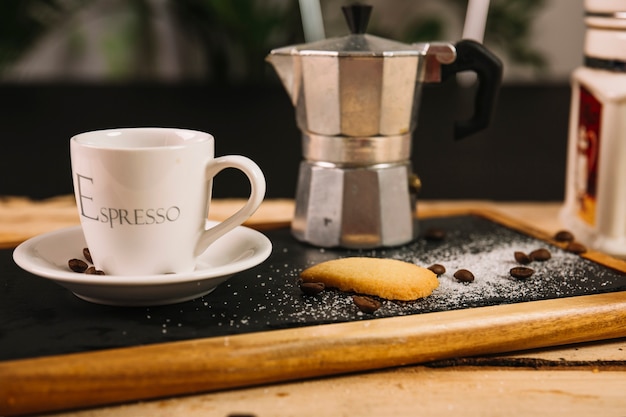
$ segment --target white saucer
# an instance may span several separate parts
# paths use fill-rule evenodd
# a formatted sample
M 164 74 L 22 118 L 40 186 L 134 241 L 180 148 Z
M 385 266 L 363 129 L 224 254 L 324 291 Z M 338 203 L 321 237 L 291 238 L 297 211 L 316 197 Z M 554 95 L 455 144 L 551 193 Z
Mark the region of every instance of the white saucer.
M 82 249 L 86 246 L 81 227 L 77 226 L 43 234 L 30 239 L 19 245 L 13 253 L 14 262 L 21 268 L 38 276 L 50 279 L 65 287 L 84 300 L 101 304 L 124 306 L 146 306 L 170 304 L 186 301 L 208 294 L 234 274 L 256 266 L 268 258 L 272 249 L 271 241 L 261 233 L 243 226 L 237 227 L 216 241 L 198 258 L 195 271 L 189 273 L 134 276 L 92 275 L 77 273 L 70 270 L 67 265 L 69 259 L 82 257 Z

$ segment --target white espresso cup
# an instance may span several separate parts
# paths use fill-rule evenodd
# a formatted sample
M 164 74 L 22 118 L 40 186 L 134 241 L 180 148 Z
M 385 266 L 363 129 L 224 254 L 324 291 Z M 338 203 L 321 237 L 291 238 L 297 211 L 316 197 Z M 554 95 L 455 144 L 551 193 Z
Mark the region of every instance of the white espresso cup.
M 204 132 L 172 128 L 123 128 L 82 133 L 70 138 L 70 150 L 74 190 L 83 233 L 95 267 L 108 275 L 148 275 L 190 272 L 194 270 L 197 258 L 217 239 L 244 222 L 255 212 L 264 198 L 266 185 L 263 173 L 255 163 L 246 157 L 235 155 L 214 157 L 214 136 Z M 250 195 L 245 205 L 229 218 L 207 229 L 207 219 L 211 196 L 213 177 L 226 168 L 234 168 L 243 171 L 250 183 Z

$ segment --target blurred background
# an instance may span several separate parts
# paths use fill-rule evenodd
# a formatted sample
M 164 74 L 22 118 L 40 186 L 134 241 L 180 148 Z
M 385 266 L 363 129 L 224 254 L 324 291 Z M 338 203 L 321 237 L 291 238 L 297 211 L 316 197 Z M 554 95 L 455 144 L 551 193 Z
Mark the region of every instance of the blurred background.
M 300 139 L 290 101 L 265 57 L 272 48 L 308 41 L 312 35 L 303 28 L 308 0 L 81 0 L 1 0 L 0 13 L 0 195 L 25 195 L 39 199 L 72 192 L 67 141 L 72 135 L 88 130 L 132 126 L 174 126 L 208 131 L 216 136 L 218 154 L 244 154 L 256 160 L 267 175 L 269 197 L 293 197 L 301 154 Z M 491 0 L 483 43 L 504 61 L 504 82 L 490 129 L 459 142 L 452 140 L 452 124 L 471 106 L 454 81 L 426 86 L 421 104 L 419 124 L 413 143 L 413 166 L 424 182 L 421 198 L 434 199 L 557 200 L 563 199 L 570 73 L 581 64 L 584 29 L 582 0 Z M 455 41 L 462 38 L 467 0 L 370 0 L 374 8 L 368 33 L 408 43 L 435 40 Z M 348 1 L 320 0 L 324 37 L 344 36 L 348 33 L 340 7 Z M 215 182 L 215 197 L 238 197 L 247 194 L 237 173 L 224 173 Z

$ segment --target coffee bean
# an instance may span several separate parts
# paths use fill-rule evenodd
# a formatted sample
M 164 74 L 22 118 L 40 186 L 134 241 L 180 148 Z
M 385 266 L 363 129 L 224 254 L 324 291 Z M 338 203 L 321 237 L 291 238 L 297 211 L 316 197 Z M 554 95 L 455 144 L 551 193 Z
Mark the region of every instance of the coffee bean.
M 570 242 L 574 241 L 574 235 L 570 232 L 566 230 L 562 230 L 558 232 L 554 235 L 554 239 L 559 242 Z
M 515 251 L 514 253 L 514 257 L 516 261 L 520 264 L 525 265 L 531 263 L 532 259 L 531 260 L 530 256 L 523 252 L 519 251 Z
M 325 290 L 325 284 L 321 282 L 301 282 L 300 284 L 300 288 L 303 293 L 307 295 L 316 295 L 320 293 Z
M 88 248 L 84 248 L 83 251 L 83 255 L 85 258 L 89 263 L 93 263 L 93 261 L 90 252 Z
M 445 239 L 446 235 L 446 231 L 442 229 L 438 228 L 428 228 L 424 233 L 424 237 L 426 240 L 433 241 L 441 241 Z
M 581 254 L 587 251 L 587 248 L 582 244 L 578 242 L 572 241 L 564 248 L 569 252 L 577 254 Z
M 442 275 L 443 274 L 447 271 L 446 270 L 444 266 L 440 264 L 434 264 L 426 268 L 430 270 L 438 276 Z
M 551 254 L 548 250 L 544 248 L 540 248 L 540 249 L 535 250 L 530 253 L 529 256 L 532 261 L 536 261 L 543 262 L 548 260 L 551 258 Z
M 453 276 L 459 281 L 464 282 L 473 282 L 475 278 L 474 276 L 469 270 L 465 269 L 461 269 L 457 271 L 456 271 Z
M 371 314 L 378 310 L 382 306 L 381 302 L 373 298 L 365 296 L 356 295 L 352 296 L 354 304 L 363 312 L 366 313 Z
M 86 269 L 84 273 L 86 274 L 93 275 L 105 275 L 103 271 L 101 270 L 96 269 L 94 266 L 90 266 L 90 267 Z
M 82 273 L 86 271 L 89 265 L 85 262 L 79 259 L 71 259 L 68 261 L 68 265 L 71 270 L 75 272 Z
M 524 279 L 528 278 L 533 275 L 535 271 L 533 269 L 526 267 L 515 267 L 510 270 L 510 275 L 515 278 L 520 279 Z

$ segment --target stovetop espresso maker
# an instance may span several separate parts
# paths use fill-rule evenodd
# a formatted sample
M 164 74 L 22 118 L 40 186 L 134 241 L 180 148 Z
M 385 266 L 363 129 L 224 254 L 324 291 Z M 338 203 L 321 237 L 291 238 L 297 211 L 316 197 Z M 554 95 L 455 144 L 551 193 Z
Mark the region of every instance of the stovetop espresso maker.
M 420 185 L 419 178 L 413 174 L 410 160 L 412 135 L 416 127 L 422 84 L 440 82 L 461 71 L 475 71 L 479 82 L 474 102 L 473 117 L 455 124 L 455 138 L 462 138 L 482 130 L 488 125 L 502 74 L 502 65 L 498 58 L 480 44 L 464 39 L 455 45 L 445 42 L 405 44 L 364 33 L 372 10 L 370 5 L 343 6 L 343 11 L 351 31 L 351 35 L 271 50 L 267 58 L 276 71 L 295 107 L 297 124 L 302 133 L 303 160 L 300 167 L 296 193 L 295 215 L 292 224 L 292 233 L 298 240 L 322 247 L 367 248 L 402 245 L 418 237 L 418 222 L 416 216 L 417 192 Z

